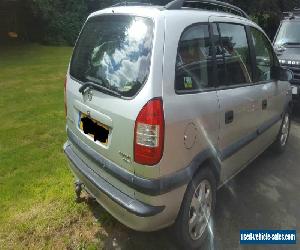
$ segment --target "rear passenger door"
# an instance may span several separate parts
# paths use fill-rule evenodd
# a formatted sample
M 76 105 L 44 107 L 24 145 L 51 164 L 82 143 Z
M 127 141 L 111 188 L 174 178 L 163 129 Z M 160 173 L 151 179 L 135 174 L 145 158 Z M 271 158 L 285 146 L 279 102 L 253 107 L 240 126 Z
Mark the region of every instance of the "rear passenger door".
M 216 51 L 218 79 L 217 80 L 217 95 L 219 100 L 220 110 L 220 125 L 219 148 L 219 153 L 222 164 L 221 181 L 223 181 L 230 177 L 251 159 L 258 153 L 252 149 L 248 149 L 247 145 L 255 139 L 258 123 L 257 118 L 260 113 L 259 107 L 260 95 L 260 89 L 253 85 L 253 76 L 252 63 L 246 28 L 239 20 L 228 18 L 228 23 L 224 23 L 224 17 L 219 23 L 217 18 L 213 19 L 213 31 Z

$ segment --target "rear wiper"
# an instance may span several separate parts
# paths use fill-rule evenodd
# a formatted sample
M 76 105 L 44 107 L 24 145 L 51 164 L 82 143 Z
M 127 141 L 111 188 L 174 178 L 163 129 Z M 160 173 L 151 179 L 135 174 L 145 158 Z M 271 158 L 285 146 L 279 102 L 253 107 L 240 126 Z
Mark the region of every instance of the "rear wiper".
M 104 86 L 91 82 L 87 82 L 85 83 L 79 88 L 79 92 L 82 94 L 84 94 L 86 89 L 89 88 L 95 89 L 98 90 L 105 92 L 107 92 L 114 95 L 114 96 L 121 97 L 122 95 L 116 91 L 110 89 Z

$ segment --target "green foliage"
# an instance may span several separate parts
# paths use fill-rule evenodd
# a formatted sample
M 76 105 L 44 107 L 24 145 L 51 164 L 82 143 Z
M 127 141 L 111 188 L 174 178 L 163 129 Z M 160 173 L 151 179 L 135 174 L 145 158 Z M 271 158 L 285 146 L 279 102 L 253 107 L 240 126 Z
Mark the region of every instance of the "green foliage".
M 75 42 L 82 25 L 89 13 L 112 5 L 123 0 L 26 0 L 31 8 L 35 21 L 34 23 L 35 29 L 31 31 L 31 37 L 38 35 L 37 40 L 49 44 L 63 44 L 74 45 Z M 282 11 L 292 10 L 296 6 L 300 7 L 300 0 L 228 0 L 226 1 L 240 7 L 253 17 L 253 18 L 265 31 L 272 39 L 276 31 L 282 15 Z M 132 0 L 130 1 L 149 2 L 156 5 L 166 5 L 171 0 Z
M 277 30 L 279 24 L 282 17 L 282 12 L 286 11 L 290 11 L 294 9 L 294 7 L 300 7 L 300 0 L 229 0 L 228 2 L 240 7 L 248 13 L 254 19 L 252 20 L 256 22 L 264 29 L 271 39 L 273 38 Z
M 40 38 L 42 42 L 49 44 L 64 44 L 73 45 L 75 42 L 82 25 L 88 14 L 87 6 L 84 0 L 70 0 L 66 1 L 62 0 L 30 0 L 30 4 L 33 14 L 37 20 L 40 27 Z

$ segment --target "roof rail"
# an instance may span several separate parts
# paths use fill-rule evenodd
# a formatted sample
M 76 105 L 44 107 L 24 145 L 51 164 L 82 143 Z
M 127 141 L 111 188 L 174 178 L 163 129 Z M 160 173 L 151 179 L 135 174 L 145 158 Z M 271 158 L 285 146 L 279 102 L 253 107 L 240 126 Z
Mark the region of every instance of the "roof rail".
M 212 10 L 226 12 L 234 14 L 245 18 L 250 19 L 250 17 L 243 10 L 238 7 L 235 6 L 228 3 L 223 2 L 215 0 L 174 0 L 165 6 L 166 9 L 171 10 L 181 9 L 182 7 L 186 7 L 200 9 Z
M 122 1 L 124 2 L 120 2 L 113 5 L 111 7 L 127 6 L 147 6 L 152 5 L 149 1 L 148 3 L 142 2 L 132 2 Z

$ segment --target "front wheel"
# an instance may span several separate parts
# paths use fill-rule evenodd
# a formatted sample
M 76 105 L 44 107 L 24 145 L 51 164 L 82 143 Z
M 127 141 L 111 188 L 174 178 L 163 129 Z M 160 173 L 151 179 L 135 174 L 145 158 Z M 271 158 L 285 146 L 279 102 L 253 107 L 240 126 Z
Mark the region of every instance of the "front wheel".
M 185 249 L 198 249 L 205 241 L 209 234 L 209 228 L 214 210 L 216 201 L 216 180 L 214 175 L 209 168 L 204 168 L 199 171 L 188 186 L 185 196 L 183 200 L 179 214 L 174 227 L 178 242 Z
M 283 117 L 282 124 L 276 140 L 274 143 L 274 148 L 277 153 L 281 153 L 284 152 L 288 141 L 290 130 L 291 122 L 290 117 L 290 113 L 288 112 L 286 112 Z

